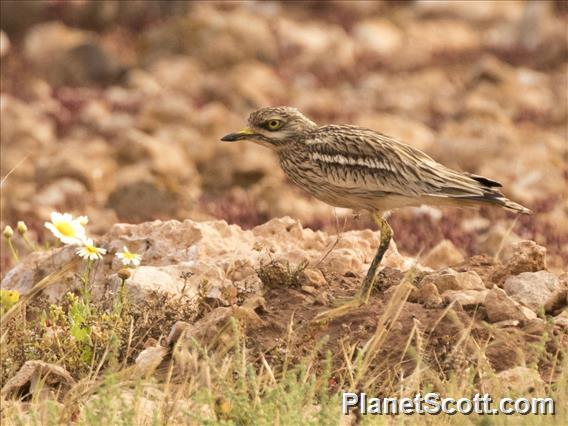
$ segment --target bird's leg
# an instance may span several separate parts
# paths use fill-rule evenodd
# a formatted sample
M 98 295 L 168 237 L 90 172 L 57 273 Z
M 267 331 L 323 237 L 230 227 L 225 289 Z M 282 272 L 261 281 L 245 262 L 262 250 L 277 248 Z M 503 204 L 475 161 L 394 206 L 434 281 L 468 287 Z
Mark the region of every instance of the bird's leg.
M 381 234 L 379 247 L 371 264 L 357 297 L 335 308 L 320 313 L 313 319 L 316 321 L 321 321 L 330 320 L 345 315 L 358 308 L 362 305 L 367 303 L 369 299 L 374 283 L 377 269 L 381 262 L 388 247 L 393 234 L 392 230 L 386 221 L 379 213 L 375 213 L 372 217 L 378 226 Z
M 380 231 L 380 244 L 364 279 L 360 290 L 359 297 L 360 301 L 364 304 L 368 302 L 375 280 L 376 272 L 389 246 L 393 233 L 392 229 L 380 213 L 374 213 L 372 216 Z

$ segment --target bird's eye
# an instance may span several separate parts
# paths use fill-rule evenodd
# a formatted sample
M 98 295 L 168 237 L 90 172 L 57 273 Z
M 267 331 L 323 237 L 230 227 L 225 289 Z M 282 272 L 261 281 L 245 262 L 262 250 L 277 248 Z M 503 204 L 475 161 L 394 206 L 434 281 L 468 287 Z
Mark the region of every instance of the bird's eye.
M 281 120 L 273 119 L 266 121 L 266 126 L 268 129 L 269 130 L 273 131 L 277 130 L 281 128 L 283 124 Z

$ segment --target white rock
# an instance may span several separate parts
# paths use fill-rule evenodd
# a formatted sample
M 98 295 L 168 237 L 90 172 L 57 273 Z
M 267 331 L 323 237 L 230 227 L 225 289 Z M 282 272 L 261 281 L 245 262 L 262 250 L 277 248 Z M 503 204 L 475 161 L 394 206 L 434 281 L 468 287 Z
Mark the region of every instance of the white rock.
M 558 278 L 552 273 L 545 271 L 539 271 L 537 272 L 526 272 L 516 275 L 508 277 L 505 282 L 504 289 L 511 298 L 534 310 L 536 310 L 543 306 L 552 295 L 560 286 Z
M 142 254 L 142 263 L 124 283 L 133 303 L 140 303 L 152 291 L 166 292 L 174 296 L 184 294 L 189 303 L 196 303 L 202 282 L 206 281 L 210 294 L 219 297 L 227 290 L 236 290 L 253 296 L 263 288 L 255 270 L 262 264 L 274 260 L 288 262 L 291 268 L 297 267 L 303 262 L 310 264 L 302 275 L 303 284 L 318 288 L 325 284 L 325 277 L 314 267 L 337 240 L 337 236 L 302 228 L 297 221 L 285 217 L 272 220 L 251 230 L 245 230 L 222 221 L 196 222 L 189 220 L 182 222 L 176 220 L 147 222 L 136 225 L 116 224 L 96 243 L 108 250 L 108 254 L 97 264 L 92 281 L 93 297 L 98 299 L 107 291 L 109 282 L 114 292 L 119 288 L 120 280 L 115 273 L 123 266 L 113 255 L 127 245 L 130 251 Z M 15 289 L 26 295 L 37 281 L 48 275 L 58 271 L 70 261 L 78 261 L 56 283 L 45 290 L 53 300 L 58 300 L 67 292 L 81 285 L 76 273 L 80 263 L 76 257 L 74 246 L 31 254 L 5 275 L 1 287 L 9 289 Z M 379 240 L 379 233 L 368 230 L 346 232 L 326 259 L 317 266 L 341 274 L 351 271 L 363 275 L 375 253 Z M 398 253 L 394 242 L 386 253 L 384 266 L 406 264 L 408 260 Z
M 443 300 L 447 303 L 454 302 L 460 305 L 465 308 L 483 304 L 490 290 L 483 290 L 479 291 L 475 290 L 446 290 L 442 295 Z
M 519 366 L 501 372 L 497 374 L 497 377 L 501 383 L 505 384 L 507 388 L 516 393 L 521 394 L 536 390 L 541 390 L 544 384 L 542 379 L 538 371 L 525 367 Z
M 387 55 L 392 54 L 401 47 L 404 41 L 404 36 L 401 30 L 389 21 L 385 19 L 371 19 L 358 23 L 353 29 L 353 33 L 357 48 L 364 54 Z
M 485 288 L 483 281 L 475 271 L 457 272 L 450 268 L 448 268 L 426 276 L 422 281 L 423 284 L 432 283 L 437 287 L 440 293 L 443 293 L 448 290 L 484 290 Z
M 448 240 L 443 240 L 430 250 L 420 262 L 424 265 L 436 269 L 446 267 L 460 263 L 464 261 L 464 256 L 452 242 Z

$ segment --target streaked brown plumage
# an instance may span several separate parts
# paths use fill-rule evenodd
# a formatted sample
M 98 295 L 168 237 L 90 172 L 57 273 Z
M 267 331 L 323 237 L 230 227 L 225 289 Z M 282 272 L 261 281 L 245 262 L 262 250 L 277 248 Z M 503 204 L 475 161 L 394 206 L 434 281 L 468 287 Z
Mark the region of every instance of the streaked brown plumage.
M 419 150 L 373 130 L 350 125 L 327 125 L 319 127 L 296 109 L 289 107 L 269 107 L 250 113 L 249 128 L 224 136 L 221 141 L 248 140 L 265 146 L 275 151 L 285 172 L 293 182 L 317 198 L 333 206 L 368 210 L 373 213 L 381 230 L 381 245 L 365 279 L 363 289 L 367 299 L 378 266 L 392 234 L 392 230 L 380 216 L 381 212 L 407 206 L 418 206 L 423 204 L 440 205 L 471 206 L 485 204 L 494 205 L 520 213 L 531 213 L 528 209 L 506 198 L 498 189 L 501 185 L 496 181 L 480 176 L 447 168 Z

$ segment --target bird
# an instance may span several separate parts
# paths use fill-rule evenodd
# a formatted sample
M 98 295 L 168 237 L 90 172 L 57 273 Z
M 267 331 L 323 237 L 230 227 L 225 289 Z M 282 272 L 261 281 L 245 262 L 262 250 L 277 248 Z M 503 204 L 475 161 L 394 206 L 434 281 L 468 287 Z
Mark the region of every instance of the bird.
M 404 207 L 425 205 L 471 207 L 482 205 L 494 205 L 520 214 L 531 214 L 529 209 L 505 197 L 499 189 L 503 186 L 497 181 L 471 173 L 454 170 L 443 165 L 416 148 L 374 130 L 358 126 L 331 124 L 320 126 L 293 107 L 282 106 L 261 108 L 251 113 L 248 119 L 248 127 L 221 137 L 222 142 L 250 141 L 268 148 L 276 153 L 281 167 L 292 182 L 316 198 L 332 206 L 369 211 L 380 231 L 380 241 L 375 255 L 363 280 L 357 299 L 359 303 L 368 303 L 378 269 L 394 233 L 383 215 L 387 212 Z

